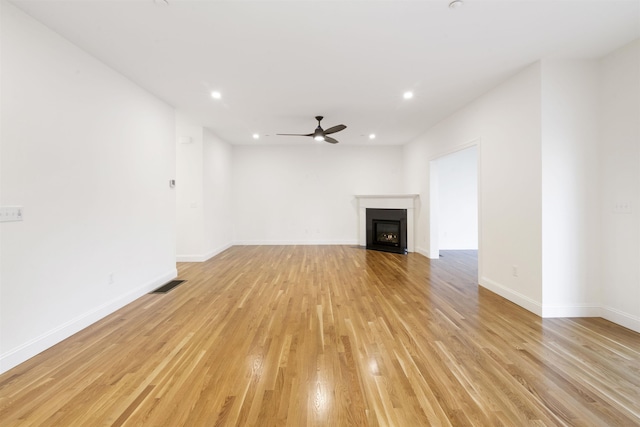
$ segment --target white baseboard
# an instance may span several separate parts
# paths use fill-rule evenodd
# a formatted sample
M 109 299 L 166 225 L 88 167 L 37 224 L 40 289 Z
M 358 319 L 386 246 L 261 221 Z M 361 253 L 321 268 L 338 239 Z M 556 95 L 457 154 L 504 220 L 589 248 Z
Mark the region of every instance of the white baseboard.
M 203 262 L 208 260 L 233 246 L 234 244 L 230 243 L 208 252 L 204 254 L 196 254 L 176 255 L 176 262 Z
M 280 246 L 307 245 L 350 245 L 359 246 L 359 241 L 354 239 L 354 240 L 281 240 L 252 240 L 238 241 L 234 242 L 234 245 L 241 246 L 255 246 L 259 245 Z
M 640 317 L 629 314 L 608 306 L 601 307 L 601 317 L 612 322 L 632 330 L 636 332 L 640 333 Z
M 543 305 L 541 317 L 545 318 L 582 317 L 601 317 L 601 307 L 597 305 L 587 304 L 581 305 L 557 306 Z
M 514 291 L 492 280 L 485 277 L 480 277 L 480 285 L 514 303 L 541 317 L 542 315 L 542 305 L 538 302 L 524 295 Z
M 542 305 L 528 297 L 505 287 L 490 279 L 484 277 L 480 279 L 480 285 L 486 288 L 508 300 L 543 318 L 600 317 L 637 332 L 640 332 L 640 317 L 628 314 L 610 307 L 604 307 L 594 304 L 585 304 L 558 306 Z
M 0 373 L 3 373 L 69 337 L 144 295 L 177 277 L 177 270 L 174 268 L 168 272 L 123 295 L 90 310 L 34 338 L 23 344 L 0 355 Z
M 233 245 L 232 243 L 228 243 L 205 254 L 203 262 L 204 261 L 206 261 L 232 247 Z
M 416 252 L 426 257 L 431 259 L 430 254 L 428 250 L 420 247 L 416 247 Z

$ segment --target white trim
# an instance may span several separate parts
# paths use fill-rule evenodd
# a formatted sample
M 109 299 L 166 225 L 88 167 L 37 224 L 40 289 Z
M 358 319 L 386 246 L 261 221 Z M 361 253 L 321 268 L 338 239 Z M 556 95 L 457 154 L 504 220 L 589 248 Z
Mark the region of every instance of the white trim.
M 366 211 L 368 208 L 383 209 L 407 209 L 407 252 L 415 252 L 415 217 L 414 213 L 415 203 L 420 194 L 387 194 L 375 195 L 371 195 L 355 195 L 358 205 L 359 214 L 358 233 L 358 241 L 360 246 L 366 247 Z
M 590 304 L 581 304 L 561 306 L 557 306 L 543 305 L 527 296 L 514 291 L 486 277 L 480 278 L 480 285 L 506 299 L 543 318 L 560 318 L 583 317 L 601 317 L 608 318 L 602 314 L 604 309 L 598 305 Z M 607 319 L 631 329 L 635 329 L 631 326 L 620 322 L 617 320 Z M 635 319 L 637 329 L 640 333 L 640 319 Z M 626 317 L 627 319 L 633 321 L 633 317 L 619 312 L 617 313 Z
M 357 195 L 354 196 L 358 199 L 369 199 L 376 202 L 373 203 L 378 203 L 377 200 L 380 199 L 415 199 L 419 197 L 419 194 L 411 193 L 413 194 L 379 194 Z M 408 203 L 408 207 L 412 207 L 414 202 L 410 201 Z M 368 206 L 371 207 L 378 207 L 377 206 Z
M 482 276 L 479 281 L 481 286 L 493 292 L 514 303 L 539 316 L 542 314 L 542 305 L 536 301 L 527 296 L 514 291 L 492 280 Z
M 482 230 L 483 226 L 482 209 L 482 137 L 476 137 L 463 144 L 462 144 L 432 155 L 428 158 L 429 194 L 428 224 L 429 236 L 429 254 L 433 254 L 429 259 L 439 259 L 440 247 L 438 239 L 438 185 L 438 181 L 437 161 L 442 158 L 473 147 L 477 147 L 477 154 L 476 158 L 477 168 L 477 211 L 478 233 L 478 282 L 483 275 L 483 241 Z
M 274 240 L 246 240 L 244 241 L 238 241 L 234 242 L 233 246 L 257 246 L 261 245 L 270 246 L 284 246 L 307 245 L 343 245 L 358 246 L 358 241 L 354 240 L 319 240 L 315 241 L 311 240 L 292 240 L 288 241 Z
M 233 246 L 233 243 L 229 243 L 212 250 L 205 254 L 204 257 L 203 261 L 206 261 L 212 258 L 230 248 Z
M 448 156 L 449 155 L 472 147 L 476 145 L 480 145 L 482 137 L 475 137 L 468 142 L 451 148 L 430 156 L 428 159 L 430 161 L 436 160 L 442 157 Z
M 612 307 L 606 306 L 601 308 L 601 317 L 612 322 L 632 330 L 636 332 L 640 333 L 640 317 L 627 313 L 621 311 Z
M 577 304 L 579 305 L 559 306 L 554 306 L 546 305 L 542 306 L 542 318 L 561 318 L 568 317 L 566 318 L 577 317 L 601 317 L 601 307 L 597 305 L 585 304 Z
M 432 259 L 429 254 L 429 251 L 425 249 L 420 247 L 416 247 L 416 252 L 430 259 Z
M 33 339 L 0 355 L 0 373 L 3 373 L 58 343 L 107 316 L 144 295 L 173 279 L 177 277 L 177 271 L 175 268 L 166 273 L 129 292 L 90 310 L 62 324 L 57 326 Z
M 198 255 L 196 254 L 176 255 L 176 262 L 204 262 L 232 247 L 234 243 L 229 243 L 211 251 L 207 253 Z
M 428 243 L 430 258 L 433 259 L 439 259 L 439 217 L 439 169 L 437 160 L 430 160 L 429 163 L 428 175 L 429 173 L 429 200 L 428 221 L 429 239 Z
M 482 191 L 483 187 L 482 180 L 482 169 L 483 161 L 482 157 L 483 151 L 483 146 L 481 136 L 469 143 L 476 145 L 477 149 L 477 203 L 478 203 L 477 210 L 478 240 L 478 255 L 477 260 L 478 278 L 482 277 L 484 273 L 483 254 L 484 254 L 483 245 L 483 236 L 482 232 L 483 226 L 483 218 Z

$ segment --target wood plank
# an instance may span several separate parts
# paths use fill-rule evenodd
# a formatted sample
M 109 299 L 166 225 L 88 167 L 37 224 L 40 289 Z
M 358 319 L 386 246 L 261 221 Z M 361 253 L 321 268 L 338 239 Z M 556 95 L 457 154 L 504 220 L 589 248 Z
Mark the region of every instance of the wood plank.
M 80 425 L 345 426 L 494 425 L 640 425 L 640 335 L 599 318 L 542 319 L 477 285 L 476 251 L 444 251 L 441 260 L 430 260 L 418 254 L 399 255 L 346 246 L 235 246 L 204 263 L 180 263 L 179 277 L 186 282 L 168 294 L 147 295 L 30 360 L 0 376 L 0 426 Z

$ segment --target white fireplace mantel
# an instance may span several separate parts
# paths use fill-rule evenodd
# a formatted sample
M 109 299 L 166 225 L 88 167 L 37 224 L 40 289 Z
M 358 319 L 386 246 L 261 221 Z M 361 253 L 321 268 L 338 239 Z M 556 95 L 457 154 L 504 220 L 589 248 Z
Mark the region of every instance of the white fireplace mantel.
M 414 243 L 415 239 L 414 214 L 415 202 L 419 195 L 417 194 L 383 194 L 381 195 L 354 195 L 358 202 L 359 214 L 359 246 L 366 246 L 366 208 L 383 209 L 407 209 L 407 250 L 414 253 L 415 249 Z

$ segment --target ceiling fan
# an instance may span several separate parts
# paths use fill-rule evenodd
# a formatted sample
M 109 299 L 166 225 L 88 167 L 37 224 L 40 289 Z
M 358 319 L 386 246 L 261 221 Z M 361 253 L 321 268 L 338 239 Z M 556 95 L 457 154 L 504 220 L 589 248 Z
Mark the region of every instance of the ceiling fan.
M 338 143 L 339 141 L 326 135 L 335 133 L 344 130 L 347 126 L 342 124 L 334 126 L 326 130 L 323 130 L 320 123 L 324 116 L 317 116 L 314 118 L 318 121 L 318 125 L 314 132 L 309 134 L 277 134 L 275 135 L 294 136 L 306 136 L 313 137 L 317 141 L 325 141 L 334 144 Z

